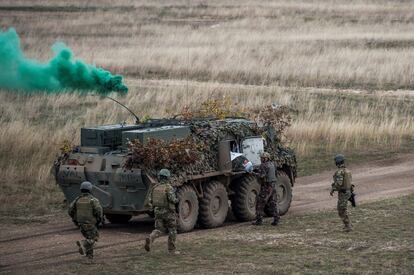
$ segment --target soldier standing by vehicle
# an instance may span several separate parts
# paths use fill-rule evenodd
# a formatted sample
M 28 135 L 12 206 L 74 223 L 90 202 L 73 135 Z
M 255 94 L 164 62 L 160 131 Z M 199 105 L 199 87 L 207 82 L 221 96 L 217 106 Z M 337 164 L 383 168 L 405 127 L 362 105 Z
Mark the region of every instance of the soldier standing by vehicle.
M 278 225 L 280 217 L 277 202 L 276 176 L 276 168 L 274 163 L 270 159 L 270 154 L 264 151 L 261 155 L 261 164 L 258 169 L 258 173 L 254 173 L 258 176 L 260 183 L 260 191 L 256 198 L 256 220 L 251 224 L 256 225 L 263 225 L 263 216 L 264 210 L 267 204 L 274 218 L 271 224 L 275 226 Z
M 344 224 L 344 230 L 347 232 L 352 231 L 352 226 L 348 214 L 347 205 L 349 200 L 353 199 L 354 193 L 353 195 L 352 175 L 350 171 L 345 167 L 345 158 L 343 154 L 339 154 L 334 157 L 335 163 L 338 168 L 333 177 L 333 181 L 330 193 L 331 197 L 335 193 L 333 192 L 338 191 L 338 201 L 337 206 L 338 214 L 342 220 Z M 355 205 L 355 202 L 352 204 Z
M 92 187 L 92 183 L 86 181 L 81 184 L 80 189 L 82 194 L 79 196 L 70 204 L 68 212 L 72 219 L 75 224 L 80 228 L 82 234 L 85 238 L 85 240 L 75 242 L 79 248 L 79 253 L 82 255 L 86 255 L 89 259 L 93 259 L 93 248 L 96 241 L 98 241 L 99 235 L 98 231 L 97 226 L 103 222 L 103 211 L 101 206 L 98 200 L 91 195 Z
M 177 219 L 176 206 L 178 202 L 174 189 L 169 182 L 170 177 L 171 175 L 169 169 L 161 169 L 158 174 L 158 179 L 160 183 L 154 187 L 150 195 L 150 199 L 149 204 L 152 209 L 154 206 L 155 220 L 155 229 L 151 232 L 150 236 L 146 238 L 145 249 L 148 253 L 151 249 L 151 246 L 155 239 L 159 237 L 163 233 L 168 232 L 168 252 L 174 254 L 179 254 L 175 244 L 177 232 Z

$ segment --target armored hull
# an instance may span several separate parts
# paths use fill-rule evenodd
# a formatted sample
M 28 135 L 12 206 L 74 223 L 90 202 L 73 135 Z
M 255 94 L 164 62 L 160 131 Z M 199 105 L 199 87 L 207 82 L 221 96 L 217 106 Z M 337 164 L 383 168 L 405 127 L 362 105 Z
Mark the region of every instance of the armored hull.
M 126 222 L 134 215 L 145 213 L 152 214 L 147 204 L 149 191 L 157 182 L 154 172 L 139 166 L 126 168 L 126 163 L 131 154 L 128 144 L 131 140 L 137 139 L 143 144 L 151 138 L 163 140 L 167 142 L 192 136 L 207 144 L 210 149 L 203 158 L 210 162 L 195 169 L 182 169 L 179 181 L 174 183 L 179 201 L 179 217 L 178 221 L 179 231 L 183 232 L 192 230 L 196 224 L 206 228 L 220 226 L 225 220 L 230 206 L 237 220 L 244 221 L 255 219 L 255 199 L 260 187 L 256 178 L 244 170 L 238 161 L 248 158 L 255 166 L 260 164 L 259 154 L 264 150 L 272 152 L 278 171 L 279 206 L 282 215 L 288 211 L 292 197 L 292 189 L 296 176 L 296 157 L 290 149 L 282 147 L 273 140 L 267 140 L 258 134 L 256 126 L 251 120 L 239 119 L 183 121 L 177 120 L 155 120 L 135 125 L 108 125 L 85 128 L 81 129 L 81 145 L 64 154 L 54 164 L 54 175 L 68 202 L 72 201 L 80 193 L 79 186 L 85 179 L 93 184 L 93 195 L 97 197 L 102 205 L 107 219 L 112 222 Z

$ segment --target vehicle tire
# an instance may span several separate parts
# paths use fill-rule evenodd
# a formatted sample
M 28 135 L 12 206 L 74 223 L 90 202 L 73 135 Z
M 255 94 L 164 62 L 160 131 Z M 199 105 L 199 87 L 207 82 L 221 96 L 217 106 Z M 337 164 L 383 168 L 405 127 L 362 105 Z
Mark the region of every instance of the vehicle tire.
M 235 195 L 232 201 L 232 207 L 233 213 L 238 221 L 249 221 L 255 219 L 256 215 L 255 207 L 256 203 L 256 198 L 260 190 L 260 186 L 256 177 L 249 175 L 242 178 L 238 183 L 235 189 Z
M 106 219 L 112 224 L 124 224 L 129 222 L 129 221 L 132 217 L 132 215 L 116 214 L 105 214 Z
M 290 180 L 288 176 L 284 172 L 280 172 L 278 175 L 277 182 L 278 201 L 279 215 L 283 215 L 287 213 L 290 207 L 293 195 L 292 194 L 292 188 Z
M 199 217 L 199 222 L 202 227 L 206 228 L 210 228 L 217 227 L 223 224 L 227 216 L 229 206 L 228 197 L 227 191 L 224 185 L 220 182 L 216 181 L 208 182 L 204 187 L 204 197 L 200 200 Z
M 197 196 L 195 190 L 191 186 L 185 185 L 179 188 L 177 193 L 178 201 L 179 199 L 178 209 L 177 228 L 179 232 L 184 232 L 191 231 L 194 227 L 197 221 L 199 210 L 199 204 Z

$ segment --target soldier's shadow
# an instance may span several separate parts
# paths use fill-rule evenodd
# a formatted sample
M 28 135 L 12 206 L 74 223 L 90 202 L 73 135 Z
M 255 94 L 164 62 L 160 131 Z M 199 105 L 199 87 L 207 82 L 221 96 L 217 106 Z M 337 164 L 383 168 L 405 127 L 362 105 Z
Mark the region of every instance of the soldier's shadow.
M 153 230 L 154 226 L 154 219 L 149 217 L 143 216 L 139 216 L 131 219 L 129 222 L 120 224 L 105 223 L 104 227 L 99 230 L 104 232 L 106 231 L 112 233 L 116 232 L 129 233 L 137 233 L 148 234 Z
M 103 228 L 100 228 L 99 231 L 114 233 L 115 232 L 137 234 L 149 234 L 154 228 L 154 219 L 144 214 L 139 216 L 132 218 L 129 222 L 121 224 L 113 224 L 107 221 Z M 229 211 L 225 223 L 221 226 L 225 226 L 237 223 L 236 219 L 230 210 Z M 193 231 L 202 230 L 203 228 L 197 223 Z

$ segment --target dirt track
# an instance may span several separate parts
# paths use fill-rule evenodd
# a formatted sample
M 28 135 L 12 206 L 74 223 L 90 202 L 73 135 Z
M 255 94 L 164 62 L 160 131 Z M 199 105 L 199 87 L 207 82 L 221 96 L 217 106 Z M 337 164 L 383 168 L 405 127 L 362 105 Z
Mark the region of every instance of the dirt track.
M 0 225 L 0 273 L 17 273 L 21 274 L 55 272 L 61 271 L 70 272 L 68 266 L 72 263 L 78 263 L 80 258 L 74 244 L 80 237 L 78 230 L 66 219 L 62 219 L 44 224 L 8 225 Z M 370 163 L 362 167 L 351 167 L 354 182 L 357 187 L 357 197 L 358 203 L 405 195 L 414 192 L 414 155 L 404 155 L 397 158 Z M 128 258 L 124 251 L 126 247 L 141 249 L 143 241 L 146 235 L 152 228 L 152 221 L 147 218 L 137 218 L 125 226 L 109 225 L 101 231 L 101 239 L 97 246 L 98 261 L 108 261 L 119 257 Z M 294 199 L 288 215 L 293 215 L 325 209 L 334 208 L 336 203 L 336 199 L 329 196 L 329 190 L 332 174 L 332 170 L 321 174 L 299 178 L 294 189 Z M 188 238 L 194 233 L 187 233 Z

